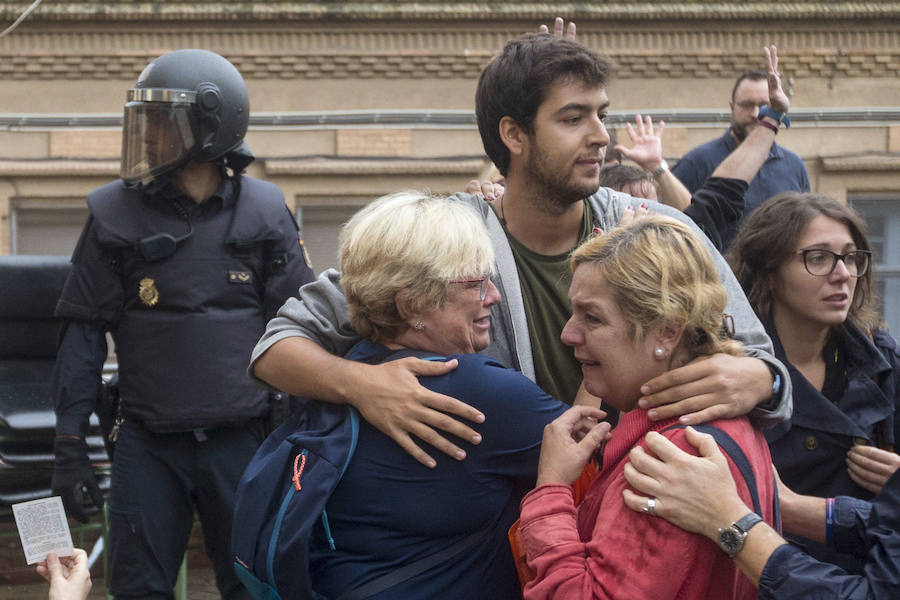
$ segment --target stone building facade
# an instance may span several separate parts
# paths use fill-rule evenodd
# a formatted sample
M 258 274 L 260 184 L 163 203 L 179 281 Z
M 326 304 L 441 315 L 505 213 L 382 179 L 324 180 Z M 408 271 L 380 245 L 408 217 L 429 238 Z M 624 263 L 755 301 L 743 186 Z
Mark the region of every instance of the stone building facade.
M 146 63 L 163 52 L 182 47 L 204 47 L 226 56 L 242 71 L 250 88 L 252 117 L 248 141 L 258 157 L 249 172 L 278 184 L 297 213 L 317 271 L 335 264 L 337 228 L 357 207 L 382 194 L 404 188 L 427 188 L 438 193 L 457 190 L 487 167 L 473 116 L 473 97 L 479 71 L 506 40 L 562 15 L 577 22 L 579 41 L 612 57 L 619 68 L 608 92 L 612 101 L 611 123 L 621 125 L 637 111 L 666 120 L 665 152 L 673 161 L 691 147 L 721 134 L 728 122 L 728 102 L 735 75 L 760 65 L 763 44 L 778 44 L 783 77 L 792 94 L 792 127 L 778 138 L 805 160 L 814 189 L 854 203 L 869 217 L 889 322 L 900 323 L 900 218 L 900 2 L 668 2 L 454 2 L 433 0 L 368 2 L 164 2 L 44 0 L 13 32 L 0 38 L 0 253 L 70 253 L 86 214 L 84 194 L 117 175 L 122 107 L 125 93 Z M 12 23 L 31 2 L 0 0 L 0 24 Z

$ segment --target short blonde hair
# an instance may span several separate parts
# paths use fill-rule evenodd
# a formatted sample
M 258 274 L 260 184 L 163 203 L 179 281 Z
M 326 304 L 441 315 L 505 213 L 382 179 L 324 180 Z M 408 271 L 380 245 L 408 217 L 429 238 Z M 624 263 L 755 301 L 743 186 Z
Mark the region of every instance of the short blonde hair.
M 723 318 L 728 296 L 720 281 L 713 259 L 701 238 L 685 224 L 669 217 L 652 215 L 635 220 L 633 224 L 593 238 L 576 249 L 571 256 L 572 271 L 582 264 L 593 264 L 599 267 L 612 291 L 614 301 L 629 323 L 631 337 L 635 341 L 642 340 L 648 330 L 673 322 L 684 324 L 684 330 L 676 357 L 682 364 L 699 356 L 724 352 L 738 356 L 742 354 L 740 345 L 729 338 L 723 327 Z
M 351 323 L 361 337 L 377 341 L 389 341 L 403 331 L 404 321 L 396 305 L 396 296 L 402 292 L 411 311 L 420 312 L 439 307 L 446 301 L 449 281 L 490 274 L 494 259 L 493 248 L 482 218 L 470 207 L 458 201 L 417 191 L 403 191 L 379 198 L 355 214 L 344 226 L 340 235 L 341 282 L 347 301 Z

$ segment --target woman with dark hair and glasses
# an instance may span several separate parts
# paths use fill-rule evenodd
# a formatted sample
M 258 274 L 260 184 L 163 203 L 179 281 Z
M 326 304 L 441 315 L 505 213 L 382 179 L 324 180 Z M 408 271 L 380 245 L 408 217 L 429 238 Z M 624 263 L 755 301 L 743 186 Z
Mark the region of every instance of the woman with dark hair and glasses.
M 870 500 L 900 464 L 900 458 L 894 451 L 900 427 L 896 406 L 900 387 L 898 344 L 884 329 L 875 307 L 870 246 L 862 219 L 848 206 L 822 194 L 787 192 L 769 199 L 748 217 L 733 243 L 728 260 L 774 344 L 776 356 L 787 365 L 793 384 L 794 416 L 766 432 L 775 466 L 786 485 L 802 494 L 829 497 L 844 495 Z M 860 562 L 803 539 L 803 544 L 818 558 L 859 573 Z

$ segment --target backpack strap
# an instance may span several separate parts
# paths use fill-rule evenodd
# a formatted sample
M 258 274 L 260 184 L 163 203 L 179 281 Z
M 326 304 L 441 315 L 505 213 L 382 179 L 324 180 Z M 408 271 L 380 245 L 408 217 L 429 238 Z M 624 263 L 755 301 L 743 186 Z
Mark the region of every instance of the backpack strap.
M 483 528 L 442 550 L 377 578 L 359 587 L 350 590 L 339 596 L 337 600 L 362 600 L 376 595 L 392 587 L 419 575 L 455 557 L 480 542 L 485 542 L 492 528 Z
M 703 424 L 692 426 L 697 430 L 711 435 L 716 439 L 717 443 L 732 459 L 744 478 L 752 497 L 754 505 L 754 510 L 758 515 L 762 516 L 759 496 L 754 474 L 745 453 L 733 438 L 723 430 L 709 424 Z M 773 496 L 773 503 L 772 510 L 774 527 L 780 535 L 782 528 L 777 480 L 773 470 L 772 484 Z M 678 425 L 677 429 L 685 426 Z
M 349 450 L 345 461 L 341 469 L 338 481 L 342 479 L 346 471 L 355 452 L 359 437 L 360 419 L 359 414 L 355 408 L 349 405 L 347 406 L 351 424 L 351 438 Z M 323 509 L 321 515 L 321 519 L 323 527 L 330 549 L 336 550 L 334 539 L 331 532 L 327 514 L 327 509 Z

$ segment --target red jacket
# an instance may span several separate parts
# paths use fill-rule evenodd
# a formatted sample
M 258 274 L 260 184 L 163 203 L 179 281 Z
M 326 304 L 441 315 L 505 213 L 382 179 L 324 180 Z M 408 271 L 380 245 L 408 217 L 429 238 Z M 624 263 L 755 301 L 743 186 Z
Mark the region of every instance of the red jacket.
M 575 509 L 571 486 L 556 484 L 541 485 L 522 500 L 521 527 L 528 563 L 538 573 L 524 591 L 525 599 L 562 598 L 568 600 L 595 598 L 622 600 L 635 599 L 704 599 L 757 598 L 756 589 L 717 545 L 704 537 L 686 532 L 660 518 L 632 511 L 623 502 L 622 491 L 627 485 L 623 473 L 629 450 L 636 445 L 644 446 L 644 436 L 649 430 L 661 431 L 677 423 L 676 419 L 652 423 L 644 411 L 636 409 L 623 416 L 604 452 L 603 469 L 581 505 Z M 773 524 L 773 475 L 770 456 L 764 437 L 743 418 L 711 422 L 711 424 L 727 432 L 743 449 L 753 469 L 766 522 Z M 680 448 L 695 455 L 697 451 L 685 440 L 683 428 L 661 432 Z M 729 458 L 729 464 L 741 498 L 752 507 L 749 491 L 738 469 Z

